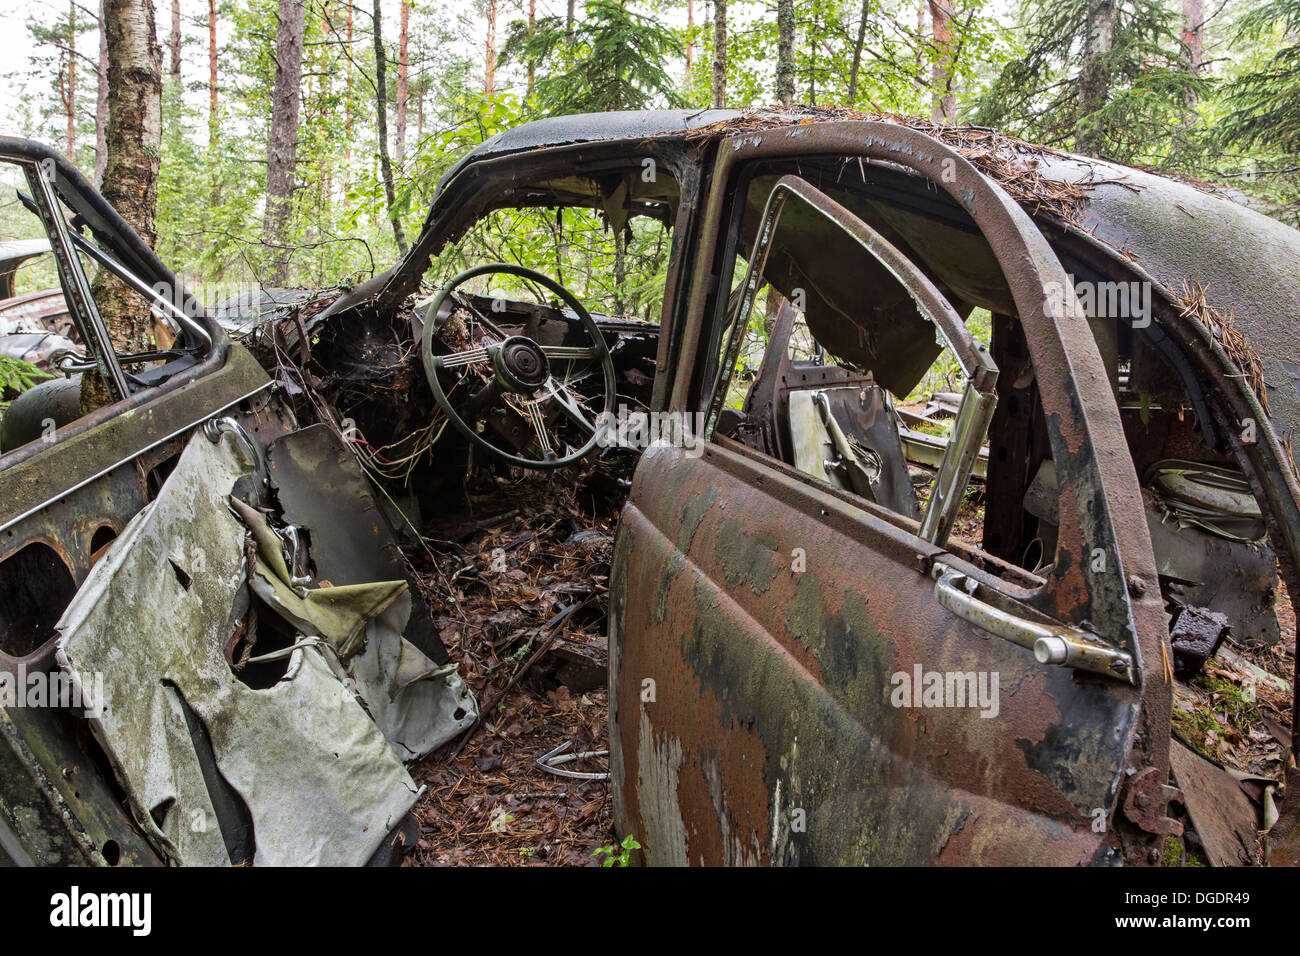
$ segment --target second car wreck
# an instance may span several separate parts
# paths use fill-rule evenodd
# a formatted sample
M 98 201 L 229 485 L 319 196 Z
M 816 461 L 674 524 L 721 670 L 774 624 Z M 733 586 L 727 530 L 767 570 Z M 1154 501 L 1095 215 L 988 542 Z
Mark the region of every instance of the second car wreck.
M 473 482 L 623 455 L 606 431 L 622 415 L 668 416 L 691 440 L 643 442 L 619 523 L 609 582 L 609 763 L 617 836 L 635 836 L 649 864 L 1150 864 L 1193 847 L 1212 864 L 1265 863 L 1258 835 L 1278 822 L 1268 852 L 1286 859 L 1296 810 L 1289 779 L 1239 782 L 1175 735 L 1176 688 L 1214 658 L 1282 643 L 1278 594 L 1299 594 L 1300 486 L 1289 446 L 1300 423 L 1299 234 L 1225 199 L 1142 172 L 1039 149 L 990 132 L 832 111 L 603 114 L 538 121 L 488 140 L 446 174 L 415 246 L 392 270 L 356 288 L 314 294 L 273 291 L 171 316 L 178 338 L 168 355 L 124 357 L 107 352 L 82 264 L 93 241 L 98 268 L 135 274 L 143 291 L 176 281 L 66 163 L 52 182 L 36 173 L 41 147 L 2 140 L 0 155 L 21 167 L 56 256 L 82 354 L 71 362 L 121 384 L 116 404 L 81 417 L 61 379 L 28 391 L 5 415 L 0 563 L 9 603 L 0 660 L 5 669 L 104 675 L 99 712 L 6 710 L 0 741 L 0 848 L 18 862 L 359 863 L 396 854 L 419 789 L 403 764 L 458 739 L 479 709 L 439 637 L 426 596 L 403 551 L 424 546 L 430 520 L 468 514 Z M 576 294 L 560 272 L 566 221 L 662 230 L 662 307 L 634 317 Z M 465 237 L 502 216 L 533 213 L 556 225 L 555 261 L 466 261 Z M 933 436 L 934 410 L 899 412 L 941 355 L 960 381 L 946 435 Z M 976 481 L 986 510 L 974 537 L 958 517 Z

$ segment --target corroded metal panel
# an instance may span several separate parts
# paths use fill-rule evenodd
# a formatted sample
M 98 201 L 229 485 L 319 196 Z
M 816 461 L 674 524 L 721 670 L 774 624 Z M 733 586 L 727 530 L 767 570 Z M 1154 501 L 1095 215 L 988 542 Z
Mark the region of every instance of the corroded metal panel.
M 649 863 L 952 864 L 1085 864 L 1110 856 L 1105 840 L 1140 702 L 1139 689 L 1118 681 L 1039 664 L 1030 651 L 985 635 L 941 608 L 920 565 L 938 552 L 905 531 L 733 451 L 713 446 L 699 459 L 672 448 L 652 448 L 642 459 L 618 534 L 611 591 L 612 757 L 618 829 L 638 836 Z M 897 706 L 898 675 L 910 676 L 920 671 L 981 674 L 998 688 L 995 707 Z

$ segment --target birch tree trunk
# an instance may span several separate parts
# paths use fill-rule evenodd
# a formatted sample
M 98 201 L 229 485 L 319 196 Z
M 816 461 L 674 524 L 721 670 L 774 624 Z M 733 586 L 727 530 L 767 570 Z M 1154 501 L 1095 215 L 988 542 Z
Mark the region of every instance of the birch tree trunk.
M 284 285 L 288 278 L 289 251 L 286 247 L 292 207 L 296 159 L 297 131 L 301 99 L 302 60 L 305 23 L 305 0 L 279 0 L 275 75 L 272 93 L 272 113 L 268 142 L 266 207 L 264 227 L 265 241 L 271 249 L 271 269 L 267 280 L 273 285 Z
M 395 110 L 395 157 L 397 166 L 401 168 L 404 160 L 408 110 L 408 89 L 409 73 L 408 46 L 410 5 L 409 0 L 402 0 L 400 7 L 400 19 L 398 53 L 398 71 Z
M 387 208 L 396 243 L 403 257 L 407 251 L 407 245 L 400 219 L 394 211 L 395 197 L 392 168 L 388 150 L 386 74 L 387 61 L 382 38 L 382 17 L 380 0 L 373 0 L 373 36 L 376 66 L 377 120 L 381 177 L 384 185 Z
M 157 41 L 152 0 L 105 0 L 103 13 L 107 61 L 108 120 L 105 135 L 106 164 L 101 194 L 151 248 L 156 242 L 155 223 L 161 135 L 162 53 Z M 94 283 L 94 296 L 114 346 L 121 353 L 145 350 L 152 346 L 149 304 L 113 277 L 101 271 Z M 81 406 L 84 413 L 108 403 L 109 394 L 98 374 L 92 371 L 82 375 Z

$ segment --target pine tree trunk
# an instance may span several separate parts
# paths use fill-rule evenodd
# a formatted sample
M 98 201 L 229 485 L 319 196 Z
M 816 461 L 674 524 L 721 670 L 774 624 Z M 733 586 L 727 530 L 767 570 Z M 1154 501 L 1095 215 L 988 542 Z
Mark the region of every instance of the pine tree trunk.
M 776 74 L 776 98 L 782 106 L 789 107 L 793 104 L 795 84 L 794 46 L 795 30 L 794 0 L 778 0 L 777 9 L 778 43 Z
M 97 78 L 96 119 L 96 144 L 95 151 L 94 184 L 97 189 L 102 189 L 103 179 L 107 161 L 106 135 L 108 122 L 108 58 L 104 8 L 104 0 L 100 0 L 99 11 L 99 41 Z
M 495 92 L 496 55 L 495 44 L 495 36 L 497 9 L 497 0 L 488 0 L 487 7 L 487 26 L 485 50 L 485 74 L 484 93 L 485 97 L 492 97 Z
M 286 247 L 291 216 L 296 162 L 297 131 L 301 98 L 302 61 L 305 23 L 305 0 L 279 0 L 275 75 L 272 93 L 272 110 L 268 146 L 266 203 L 264 227 L 265 241 L 271 249 L 271 269 L 267 282 L 278 287 L 288 282 L 289 251 Z
M 688 80 L 692 71 L 694 58 L 694 0 L 687 0 L 687 41 L 685 53 L 685 73 Z
M 531 39 L 535 32 L 536 26 L 536 0 L 528 0 L 528 16 L 527 23 L 528 37 Z M 531 95 L 535 79 L 535 62 L 530 59 L 527 65 L 527 73 L 525 99 L 526 101 Z
M 76 128 L 76 37 L 77 28 L 76 17 L 77 8 L 75 0 L 69 3 L 69 31 L 68 42 L 69 46 L 65 102 L 66 112 L 66 155 L 69 161 L 75 162 Z
M 575 6 L 576 0 L 567 0 L 566 15 L 566 38 L 572 40 L 574 30 L 575 14 Z
M 345 128 L 351 129 L 353 122 L 353 74 L 352 59 L 349 55 L 345 68 Z M 348 206 L 347 197 L 350 191 L 352 162 L 351 140 L 350 136 L 345 142 L 344 151 L 344 181 L 343 185 L 344 207 Z M 347 49 L 351 52 L 354 39 L 354 6 L 349 1 L 346 5 L 346 35 Z
M 172 0 L 171 9 L 171 27 L 169 39 L 170 55 L 170 73 L 178 85 L 181 80 L 181 47 L 182 43 L 180 5 L 180 0 Z
M 209 148 L 216 144 L 218 127 L 218 55 L 217 32 L 217 13 L 216 0 L 208 0 L 209 63 Z
M 1079 82 L 1079 105 L 1075 132 L 1076 148 L 1080 153 L 1103 158 L 1105 137 L 1097 115 L 1104 107 L 1109 93 L 1110 75 L 1107 58 L 1113 46 L 1116 15 L 1115 0 L 1088 0 L 1084 56 Z
M 856 105 L 857 93 L 862 54 L 864 46 L 866 29 L 868 21 L 870 0 L 863 0 L 860 20 L 857 31 L 854 47 L 848 92 L 848 104 L 851 108 Z
M 917 0 L 916 33 L 915 70 L 914 87 L 918 90 L 924 89 L 927 85 L 924 79 L 923 70 L 923 55 L 924 41 L 927 34 L 926 28 L 928 21 L 928 0 Z
M 936 55 L 932 70 L 932 119 L 936 122 L 951 123 L 955 121 L 955 98 L 952 91 L 953 47 L 951 32 L 952 11 L 946 0 L 929 0 L 933 42 L 935 46 Z
M 1188 70 L 1194 75 L 1199 73 L 1202 66 L 1204 53 L 1203 40 L 1203 30 L 1205 17 L 1204 0 L 1182 0 L 1182 10 L 1184 25 L 1180 36 L 1187 49 Z
M 377 120 L 379 147 L 380 170 L 385 192 L 387 207 L 397 246 L 403 257 L 407 251 L 407 244 L 399 217 L 394 213 L 395 195 L 392 167 L 388 149 L 386 77 L 386 58 L 382 38 L 382 18 L 380 0 L 373 0 L 373 36 L 376 66 Z
M 401 169 L 404 159 L 407 127 L 409 66 L 408 53 L 409 22 L 410 6 L 409 0 L 402 0 L 400 8 L 400 21 L 398 51 L 398 69 L 395 111 L 395 157 L 397 166 Z
M 713 107 L 718 108 L 726 108 L 726 60 L 727 14 L 726 0 L 714 0 L 714 40 L 713 63 Z

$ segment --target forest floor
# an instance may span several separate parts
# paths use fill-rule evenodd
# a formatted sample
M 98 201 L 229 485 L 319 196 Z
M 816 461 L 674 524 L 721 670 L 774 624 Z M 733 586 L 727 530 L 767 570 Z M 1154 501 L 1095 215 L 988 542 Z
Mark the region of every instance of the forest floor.
M 615 844 L 609 781 L 565 778 L 539 768 L 537 758 L 568 742 L 573 753 L 608 750 L 606 671 L 608 580 L 614 530 L 629 474 L 625 463 L 588 470 L 577 479 L 535 472 L 479 487 L 471 495 L 471 517 L 428 529 L 434 548 L 415 564 L 442 638 L 480 702 L 480 721 L 460 739 L 412 765 L 415 782 L 428 788 L 415 809 L 422 836 L 405 865 L 598 865 L 597 849 Z M 1192 682 L 1175 681 L 1175 727 L 1189 743 L 1230 769 L 1281 780 L 1288 748 L 1297 620 L 1284 586 L 1276 604 L 1283 640 L 1271 648 L 1236 648 L 1234 661 L 1216 655 Z M 984 506 L 978 492 L 967 497 L 954 531 L 964 541 L 980 541 Z M 607 757 L 586 757 L 563 768 L 598 774 L 609 771 Z
M 609 780 L 574 780 L 540 769 L 536 759 L 568 742 L 572 753 L 607 751 L 607 593 L 614 528 L 625 492 L 618 482 L 623 474 L 591 469 L 578 478 L 535 472 L 478 489 L 471 497 L 473 517 L 427 530 L 436 545 L 431 559 L 415 563 L 442 638 L 480 704 L 480 722 L 458 740 L 412 765 L 412 776 L 429 790 L 415 808 L 422 836 L 406 865 L 597 865 L 596 849 L 614 844 Z M 562 769 L 597 774 L 608 772 L 608 759 L 601 755 L 563 764 Z

